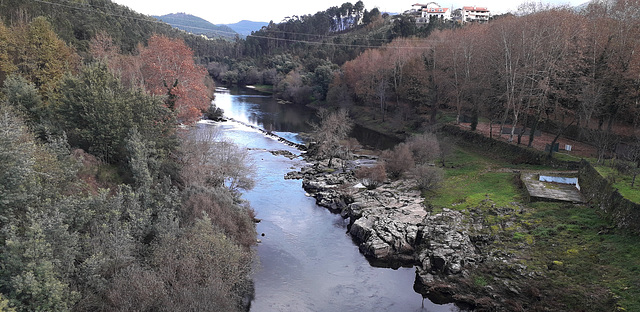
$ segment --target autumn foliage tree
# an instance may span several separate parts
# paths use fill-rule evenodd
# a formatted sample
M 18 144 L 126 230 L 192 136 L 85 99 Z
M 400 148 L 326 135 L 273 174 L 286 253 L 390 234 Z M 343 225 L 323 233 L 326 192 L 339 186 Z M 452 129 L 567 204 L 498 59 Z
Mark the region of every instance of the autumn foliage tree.
M 166 95 L 165 103 L 175 114 L 179 121 L 187 124 L 195 122 L 210 105 L 211 91 L 206 85 L 204 80 L 208 78 L 207 69 L 194 63 L 193 53 L 181 39 L 173 39 L 160 35 L 154 35 L 149 39 L 147 47 L 140 47 L 140 56 L 142 63 L 141 69 L 145 85 L 148 91 L 155 95 Z
M 46 103 L 50 102 L 49 99 L 54 98 L 56 90 L 66 73 L 76 71 L 80 63 L 80 59 L 76 52 L 57 36 L 53 29 L 52 25 L 43 17 L 38 17 L 27 25 L 14 27 L 15 58 L 14 63 L 18 68 L 19 73 L 28 80 L 35 84 Z

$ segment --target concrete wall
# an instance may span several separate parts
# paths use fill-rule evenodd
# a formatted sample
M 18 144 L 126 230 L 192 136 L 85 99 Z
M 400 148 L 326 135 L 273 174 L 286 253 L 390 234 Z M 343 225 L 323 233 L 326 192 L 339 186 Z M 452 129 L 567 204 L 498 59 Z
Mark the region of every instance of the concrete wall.
M 546 165 L 556 168 L 575 170 L 580 168 L 580 162 L 576 161 L 563 161 L 555 159 L 549 159 L 546 153 L 522 145 L 514 144 L 486 137 L 479 133 L 465 130 L 453 125 L 445 125 L 440 129 L 443 132 L 461 139 L 466 142 L 478 147 L 488 152 L 498 155 L 502 158 L 507 158 L 514 164 Z
M 629 230 L 640 235 L 640 204 L 631 201 L 625 198 L 608 182 L 606 178 L 602 177 L 591 164 L 583 160 L 579 172 L 579 178 L 582 192 L 587 202 L 600 208 L 605 214 L 617 227 Z
M 548 159 L 547 154 L 524 146 L 488 138 L 478 133 L 461 129 L 453 125 L 445 125 L 441 128 L 442 132 L 461 139 L 465 142 L 492 153 L 511 159 L 511 163 L 518 164 L 548 165 L 554 167 L 580 171 L 578 176 L 580 189 L 587 203 L 595 205 L 619 228 L 626 229 L 640 235 L 640 205 L 626 199 L 615 189 L 609 183 L 606 179 L 599 174 L 591 164 L 584 160 L 577 162 Z

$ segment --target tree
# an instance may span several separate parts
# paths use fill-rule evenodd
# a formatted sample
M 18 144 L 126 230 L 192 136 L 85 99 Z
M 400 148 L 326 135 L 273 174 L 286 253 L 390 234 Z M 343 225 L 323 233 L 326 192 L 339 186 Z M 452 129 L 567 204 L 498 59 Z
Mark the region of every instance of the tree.
M 15 40 L 14 35 L 11 30 L 4 25 L 4 23 L 0 23 L 0 84 L 2 84 L 7 77 L 11 74 L 17 70 L 17 66 L 15 66 L 14 62 L 15 50 L 16 48 L 14 40 Z
M 377 49 L 371 49 L 365 51 L 357 58 L 346 63 L 343 68 L 345 81 L 353 91 L 358 98 L 367 103 L 372 103 L 379 102 L 380 114 L 384 122 L 387 102 L 387 93 L 389 85 L 389 76 L 390 68 L 388 65 L 389 61 L 384 53 Z
M 241 311 L 243 296 L 249 293 L 252 254 L 244 250 L 225 235 L 217 230 L 209 216 L 206 215 L 196 221 L 194 225 L 176 237 L 168 237 L 162 240 L 154 251 L 151 260 L 153 266 L 165 287 L 164 294 L 164 309 L 171 311 L 178 311 L 186 308 L 201 311 Z
M 219 132 L 215 130 L 211 130 L 197 136 L 197 133 L 192 133 L 187 136 L 183 137 L 182 144 L 180 150 L 182 170 L 181 171 L 181 178 L 184 184 L 193 186 L 208 187 L 227 188 L 236 195 L 241 189 L 248 190 L 252 188 L 254 184 L 253 176 L 254 170 L 249 158 L 247 151 L 240 148 L 232 143 L 220 138 Z
M 408 145 L 404 143 L 400 143 L 393 148 L 393 150 L 384 150 L 381 156 L 384 161 L 387 172 L 390 177 L 394 179 L 397 179 L 401 177 L 408 171 L 415 167 L 415 161 L 413 158 L 412 153 Z
M 17 75 L 12 75 L 5 80 L 3 91 L 6 97 L 6 102 L 11 106 L 21 113 L 23 117 L 27 119 L 28 123 L 34 131 L 37 125 L 41 125 L 43 121 L 42 118 L 46 114 L 40 94 L 34 84 L 29 82 L 21 76 Z
M 125 140 L 129 134 L 128 131 L 135 125 L 146 140 L 156 142 L 156 148 L 165 154 L 175 147 L 174 134 L 171 113 L 160 103 L 158 98 L 144 94 L 139 90 L 126 90 L 101 62 L 84 67 L 79 78 L 70 77 L 66 78 L 63 85 L 64 91 L 60 106 L 57 112 L 60 119 L 62 129 L 66 131 L 72 144 L 81 148 L 99 157 L 104 161 L 111 163 L 123 162 L 126 158 Z
M 409 138 L 406 142 L 406 144 L 410 151 L 412 152 L 413 158 L 416 164 L 427 164 L 431 162 L 440 156 L 440 146 L 437 138 L 435 134 L 426 132 L 420 135 L 415 135 Z
M 343 109 L 334 112 L 330 112 L 324 109 L 320 109 L 318 112 L 318 116 L 320 120 L 320 124 L 312 124 L 313 132 L 312 136 L 314 140 L 318 145 L 318 150 L 321 156 L 325 157 L 329 157 L 329 161 L 328 166 L 331 167 L 334 157 L 339 157 L 343 148 L 340 142 L 348 136 L 352 128 L 352 122 L 348 115 L 347 111 Z
M 396 37 L 410 37 L 416 35 L 416 23 L 415 18 L 411 15 L 406 15 L 402 14 L 395 18 L 392 30 Z
M 58 85 L 62 80 L 66 73 L 76 71 L 80 63 L 80 59 L 73 49 L 67 46 L 55 33 L 50 23 L 43 17 L 38 17 L 31 22 L 28 26 L 20 26 L 14 30 L 16 38 L 21 38 L 21 40 L 16 40 L 16 64 L 21 75 L 31 82 L 35 84 L 44 100 L 47 103 L 56 98 L 56 92 Z
M 415 177 L 418 187 L 421 191 L 425 191 L 432 190 L 435 188 L 437 188 L 444 178 L 444 170 L 438 167 L 427 165 L 421 165 L 416 168 L 415 173 Z
M 3 265 L 3 271 L 0 277 L 3 286 L 9 289 L 8 298 L 23 311 L 69 311 L 78 298 L 78 293 L 70 290 L 69 285 L 62 280 L 58 274 L 54 264 L 55 260 L 52 246 L 45 235 L 41 218 L 37 213 L 31 212 L 28 216 L 28 224 L 22 224 L 20 228 L 24 229 L 24 233 L 19 236 L 17 225 L 2 229 L 9 233 L 0 254 Z
M 4 225 L 13 214 L 24 214 L 23 209 L 28 206 L 37 199 L 41 189 L 41 185 L 38 179 L 40 173 L 37 166 L 37 146 L 31 134 L 23 123 L 7 105 L 0 103 L 0 225 Z
M 149 40 L 147 46 L 140 48 L 140 57 L 142 61 L 142 73 L 147 90 L 153 94 L 166 96 L 165 105 L 175 112 L 178 121 L 188 124 L 192 123 L 199 119 L 204 111 L 209 107 L 212 93 L 204 83 L 208 76 L 205 68 L 196 64 L 193 59 L 193 53 L 182 40 L 159 35 L 153 35 Z

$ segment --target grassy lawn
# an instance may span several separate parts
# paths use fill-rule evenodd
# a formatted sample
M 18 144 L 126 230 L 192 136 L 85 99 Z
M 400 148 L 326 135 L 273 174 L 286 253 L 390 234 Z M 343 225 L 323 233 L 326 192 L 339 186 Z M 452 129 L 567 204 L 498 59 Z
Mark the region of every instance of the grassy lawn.
M 617 188 L 621 195 L 630 200 L 636 203 L 640 203 L 640 178 L 637 178 L 633 188 L 631 185 L 633 178 L 633 174 L 625 174 L 620 172 L 614 168 L 601 165 L 597 165 L 599 166 L 594 166 L 599 173 L 604 177 L 613 182 L 612 184 L 614 188 Z
M 550 306 L 561 309 L 593 311 L 609 310 L 615 305 L 618 311 L 640 311 L 640 245 L 638 237 L 616 229 L 589 206 L 547 202 L 527 203 L 511 169 L 553 169 L 547 168 L 516 167 L 502 160 L 485 157 L 482 153 L 464 148 L 457 147 L 446 161 L 445 181 L 440 189 L 425 194 L 426 201 L 435 212 L 443 208 L 458 210 L 467 215 L 480 216 L 486 233 L 492 234 L 495 240 L 488 248 L 511 255 L 512 259 L 525 266 L 533 276 L 543 276 L 524 281 L 534 283 L 552 301 Z M 494 280 L 490 274 L 473 272 L 473 284 L 480 288 L 491 284 Z
M 431 205 L 437 208 L 449 208 L 459 210 L 477 206 L 485 199 L 490 199 L 497 205 L 507 206 L 512 202 L 520 200 L 520 194 L 513 182 L 514 173 L 508 172 L 493 172 L 492 170 L 508 166 L 508 164 L 497 160 L 491 160 L 473 152 L 456 148 L 446 162 L 447 168 L 445 172 L 445 180 L 441 188 L 426 195 Z
M 578 205 L 551 203 L 535 203 L 529 205 L 534 211 L 524 216 L 522 223 L 530 225 L 530 234 L 533 238 L 533 243 L 529 251 L 530 259 L 527 263 L 530 267 L 542 270 L 547 269 L 551 284 L 559 289 L 563 288 L 588 295 L 584 298 L 567 298 L 570 304 L 578 307 L 590 300 L 605 301 L 615 299 L 620 310 L 633 311 L 640 311 L 640 246 L 636 236 L 614 229 L 591 208 Z

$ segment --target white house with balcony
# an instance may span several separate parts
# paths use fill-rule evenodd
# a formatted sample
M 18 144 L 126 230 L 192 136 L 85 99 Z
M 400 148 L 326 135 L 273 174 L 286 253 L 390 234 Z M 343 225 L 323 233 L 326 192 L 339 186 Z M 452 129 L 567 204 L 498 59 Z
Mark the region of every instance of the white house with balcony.
M 438 4 L 434 2 L 430 2 L 426 4 L 415 3 L 417 4 L 412 5 L 412 8 L 410 12 L 418 17 L 417 20 L 418 23 L 428 23 L 431 17 L 434 17 L 440 19 L 447 20 L 451 20 L 451 10 L 448 8 L 443 8 Z
M 471 22 L 487 22 L 490 17 L 490 11 L 485 7 L 467 6 L 462 7 L 462 23 Z
M 436 7 L 432 7 L 430 8 L 423 8 L 422 11 L 422 17 L 427 19 L 427 21 L 431 19 L 431 17 L 433 17 L 444 20 L 450 20 L 451 18 L 451 10 L 448 8 Z

